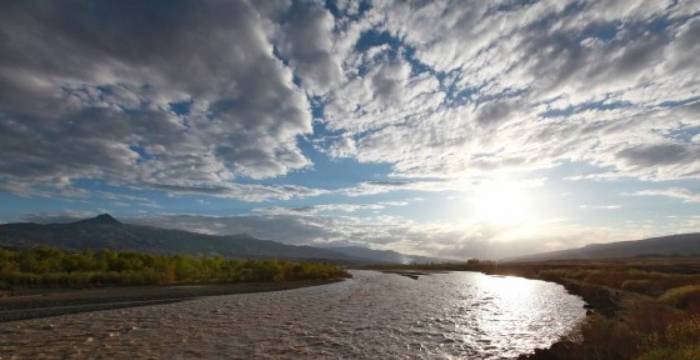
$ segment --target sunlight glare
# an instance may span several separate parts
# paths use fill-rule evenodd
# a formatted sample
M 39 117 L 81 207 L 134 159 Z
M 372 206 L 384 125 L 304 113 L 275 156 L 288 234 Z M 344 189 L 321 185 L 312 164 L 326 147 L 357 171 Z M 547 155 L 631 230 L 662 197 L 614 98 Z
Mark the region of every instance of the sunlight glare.
M 480 221 L 493 224 L 504 225 L 514 225 L 527 223 L 533 220 L 534 216 L 534 209 L 530 192 L 522 185 L 512 181 L 504 180 L 497 180 L 484 183 L 477 187 L 471 200 L 473 208 L 474 216 Z

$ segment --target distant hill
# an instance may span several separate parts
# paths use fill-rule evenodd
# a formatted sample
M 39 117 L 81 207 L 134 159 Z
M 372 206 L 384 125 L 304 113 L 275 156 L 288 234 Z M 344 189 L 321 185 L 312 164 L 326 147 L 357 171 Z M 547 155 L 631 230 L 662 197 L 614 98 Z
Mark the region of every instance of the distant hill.
M 0 246 L 22 248 L 46 245 L 69 250 L 99 250 L 104 249 L 123 250 L 161 254 L 184 254 L 246 258 L 275 258 L 295 260 L 320 260 L 344 263 L 361 263 L 396 262 L 392 259 L 412 259 L 412 257 L 393 252 L 378 251 L 359 247 L 335 249 L 288 245 L 266 240 L 261 240 L 245 234 L 217 236 L 141 225 L 124 224 L 106 213 L 96 217 L 69 223 L 52 224 L 18 223 L 0 225 Z
M 551 260 L 576 259 L 597 259 L 631 257 L 658 256 L 700 256 L 700 233 L 690 233 L 688 234 L 682 234 L 651 238 L 640 240 L 627 241 L 599 244 L 592 244 L 579 248 L 536 254 L 509 260 L 526 261 Z

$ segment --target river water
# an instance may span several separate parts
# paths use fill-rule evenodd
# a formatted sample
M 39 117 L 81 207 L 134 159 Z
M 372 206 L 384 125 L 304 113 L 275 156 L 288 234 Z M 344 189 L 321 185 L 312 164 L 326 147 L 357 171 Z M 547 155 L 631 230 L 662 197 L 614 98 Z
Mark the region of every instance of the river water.
M 284 359 L 288 358 L 339 359 L 508 359 L 549 345 L 572 331 L 585 315 L 584 302 L 557 284 L 511 277 L 498 277 L 469 272 L 455 272 L 422 276 L 417 280 L 398 275 L 367 271 L 352 271 L 355 278 L 334 284 L 276 292 L 219 296 L 177 303 L 70 315 L 0 324 L 0 359 Z

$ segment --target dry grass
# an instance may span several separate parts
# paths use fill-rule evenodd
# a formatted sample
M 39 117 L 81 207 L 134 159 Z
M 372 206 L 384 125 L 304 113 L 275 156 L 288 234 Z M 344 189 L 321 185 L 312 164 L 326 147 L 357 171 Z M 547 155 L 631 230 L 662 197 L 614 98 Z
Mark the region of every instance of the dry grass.
M 519 267 L 529 268 L 522 273 L 531 274 L 536 273 L 535 277 L 564 284 L 574 281 L 579 287 L 566 286 L 569 290 L 583 297 L 596 310 L 582 328 L 583 341 L 575 345 L 575 349 L 564 354 L 550 354 L 550 359 L 593 359 L 597 360 L 610 359 L 669 360 L 700 359 L 700 265 L 696 260 L 670 258 L 664 259 L 599 261 L 593 262 L 519 264 L 506 266 L 511 273 Z M 618 306 L 612 311 L 602 311 L 610 302 Z
M 659 301 L 663 302 L 682 309 L 694 314 L 700 314 L 700 285 L 688 285 L 674 288 L 667 290 L 664 294 L 659 297 Z

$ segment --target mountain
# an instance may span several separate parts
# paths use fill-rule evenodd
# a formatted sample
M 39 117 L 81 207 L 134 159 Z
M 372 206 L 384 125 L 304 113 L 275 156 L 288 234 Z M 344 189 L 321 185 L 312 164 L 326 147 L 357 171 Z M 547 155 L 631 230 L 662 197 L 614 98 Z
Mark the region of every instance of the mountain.
M 320 260 L 344 263 L 379 263 L 404 262 L 408 259 L 423 259 L 419 257 L 407 256 L 396 252 L 373 250 L 360 247 L 327 248 L 287 245 L 272 241 L 257 239 L 246 234 L 230 235 L 210 235 L 179 230 L 165 229 L 150 226 L 127 224 L 121 222 L 108 214 L 103 214 L 96 217 L 69 223 L 44 224 L 28 223 L 16 223 L 0 225 L 0 246 L 22 248 L 46 245 L 69 250 L 96 250 L 107 249 L 143 252 L 157 254 L 184 254 L 246 258 L 275 258 L 295 260 Z
M 254 238 L 246 234 L 219 236 L 122 223 L 106 213 L 93 218 L 65 224 L 52 224 L 18 223 L 0 225 L 0 246 L 21 248 L 45 245 L 72 250 L 88 249 L 93 250 L 108 249 L 134 251 L 161 254 L 219 255 L 227 257 L 254 258 L 278 258 L 302 260 L 312 259 L 342 262 L 360 262 L 364 260 L 329 250 L 307 246 L 294 246 Z
M 108 214 L 102 214 L 92 218 L 81 220 L 74 223 L 79 224 L 89 224 L 110 225 L 114 225 L 121 224 L 120 222 L 110 215 Z
M 657 237 L 640 240 L 627 241 L 599 244 L 592 244 L 579 248 L 536 254 L 517 258 L 511 260 L 524 261 L 555 260 L 572 259 L 595 259 L 652 256 L 700 256 L 700 233 L 683 234 Z

